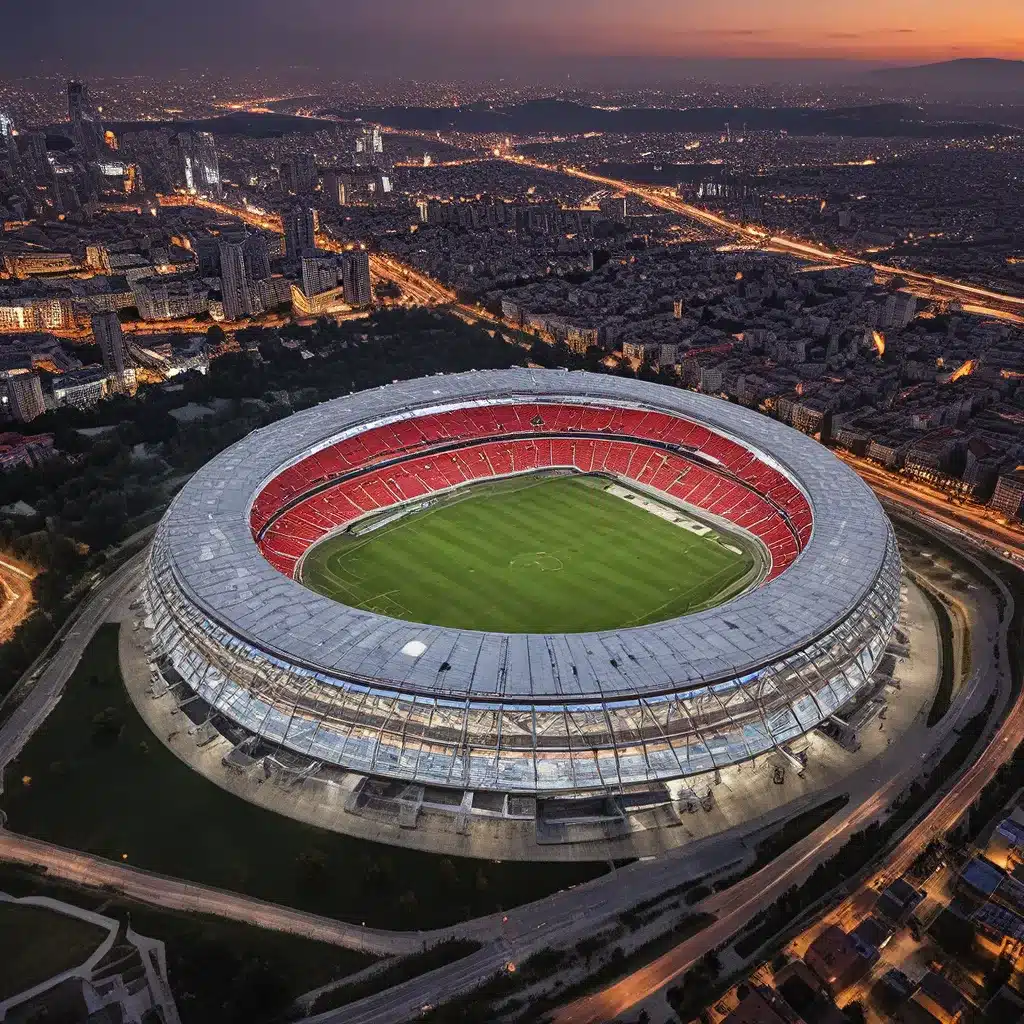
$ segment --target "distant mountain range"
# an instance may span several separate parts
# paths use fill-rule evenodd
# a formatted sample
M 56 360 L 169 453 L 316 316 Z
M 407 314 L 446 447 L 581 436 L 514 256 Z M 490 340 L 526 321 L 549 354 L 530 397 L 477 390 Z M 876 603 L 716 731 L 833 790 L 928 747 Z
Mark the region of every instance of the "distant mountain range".
M 993 58 L 966 58 L 910 67 L 879 69 L 870 73 L 870 79 L 876 84 L 887 87 L 942 94 L 948 98 L 956 98 L 1014 94 L 1024 98 L 1024 61 Z

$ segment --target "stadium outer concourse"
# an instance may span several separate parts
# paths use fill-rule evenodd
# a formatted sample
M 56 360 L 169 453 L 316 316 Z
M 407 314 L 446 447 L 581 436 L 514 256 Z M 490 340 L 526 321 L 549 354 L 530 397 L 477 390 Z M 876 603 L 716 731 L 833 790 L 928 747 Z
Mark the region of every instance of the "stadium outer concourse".
M 249 751 L 272 750 L 295 766 L 349 772 L 399 787 L 415 784 L 492 800 L 616 792 L 643 804 L 672 780 L 688 779 L 780 750 L 868 692 L 899 615 L 901 566 L 893 531 L 877 500 L 856 475 L 814 440 L 743 407 L 673 388 L 588 373 L 518 369 L 429 377 L 335 399 L 255 432 L 200 469 L 175 499 L 155 536 L 144 590 L 150 655 L 162 678 L 195 694 L 215 728 Z M 575 634 L 498 633 L 421 624 L 342 604 L 297 582 L 303 555 L 319 541 L 372 517 L 402 513 L 471 482 L 553 470 L 605 477 L 750 540 L 763 555 L 764 569 L 745 591 L 714 608 L 644 626 Z

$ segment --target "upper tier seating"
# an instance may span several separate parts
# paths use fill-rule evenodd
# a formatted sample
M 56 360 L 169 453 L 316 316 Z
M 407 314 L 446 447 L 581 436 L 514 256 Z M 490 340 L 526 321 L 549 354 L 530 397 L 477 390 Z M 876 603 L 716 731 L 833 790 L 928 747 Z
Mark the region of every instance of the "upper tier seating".
M 292 576 L 303 553 L 316 541 L 366 514 L 472 481 L 552 467 L 573 467 L 585 473 L 606 472 L 644 484 L 750 532 L 762 541 L 772 559 L 766 579 L 773 579 L 789 566 L 810 537 L 813 516 L 802 494 L 789 480 L 734 442 L 716 435 L 702 426 L 661 414 L 638 411 L 529 404 L 478 408 L 439 414 L 374 429 L 305 458 L 268 483 L 254 501 L 250 523 L 264 556 L 277 570 Z M 576 431 L 615 434 L 686 445 L 675 453 L 634 441 L 570 436 Z M 509 432 L 565 431 L 564 437 L 476 439 Z M 457 439 L 467 445 L 455 451 L 430 450 Z M 696 461 L 697 452 L 730 469 L 715 469 Z M 398 456 L 403 461 L 388 465 L 385 458 Z

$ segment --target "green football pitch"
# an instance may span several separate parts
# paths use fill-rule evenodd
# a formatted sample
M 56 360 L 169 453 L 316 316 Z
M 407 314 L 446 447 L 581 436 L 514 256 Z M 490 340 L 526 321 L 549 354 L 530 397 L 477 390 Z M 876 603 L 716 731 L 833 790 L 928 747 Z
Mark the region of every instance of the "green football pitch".
M 536 477 L 474 485 L 361 535 L 343 534 L 325 540 L 306 555 L 301 569 L 304 585 L 348 605 L 399 618 L 451 627 L 504 632 L 581 632 L 649 624 L 712 606 L 743 590 L 754 579 L 761 560 L 748 540 L 711 530 L 702 536 L 609 491 L 605 479 L 580 477 Z

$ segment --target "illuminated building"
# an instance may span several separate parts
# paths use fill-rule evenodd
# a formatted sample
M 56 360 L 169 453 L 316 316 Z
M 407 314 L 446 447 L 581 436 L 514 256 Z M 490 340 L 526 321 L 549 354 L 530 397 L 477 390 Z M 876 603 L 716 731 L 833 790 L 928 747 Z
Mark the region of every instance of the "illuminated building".
M 109 259 L 109 252 L 106 246 L 101 244 L 88 244 L 85 251 L 86 257 L 86 266 L 90 269 L 103 274 L 111 274 L 111 265 Z
M 314 159 L 311 154 L 303 153 L 298 153 L 280 162 L 279 171 L 282 185 L 287 192 L 298 195 L 314 191 L 318 180 Z
M 357 307 L 363 307 L 371 305 L 373 300 L 368 253 L 363 250 L 354 250 L 342 254 L 342 279 L 346 301 L 351 305 Z
M 329 203 L 335 206 L 343 206 L 347 204 L 350 176 L 336 169 L 332 169 L 324 172 L 323 177 L 323 193 Z
M 162 275 L 139 279 L 132 283 L 132 289 L 140 315 L 145 320 L 161 320 L 195 316 L 208 311 L 210 305 L 209 288 L 200 278 L 188 276 Z
M 363 131 L 361 135 L 357 136 L 353 156 L 353 162 L 356 167 L 390 168 L 390 163 L 384 152 L 383 136 L 379 128 L 375 127 Z
M 244 240 L 236 242 L 222 242 L 220 246 L 221 280 L 221 289 L 225 320 L 237 320 L 253 316 L 261 311 L 259 301 L 246 267 L 246 244 Z
M 20 165 L 18 154 L 17 145 L 15 140 L 13 120 L 4 111 L 0 109 L 0 168 L 5 163 L 10 167 L 12 172 Z
M 106 369 L 98 366 L 88 366 L 54 377 L 52 384 L 52 390 L 56 407 L 70 406 L 82 409 L 86 409 L 95 405 L 107 395 L 109 377 Z
M 256 289 L 262 307 L 266 310 L 271 310 L 287 304 L 292 301 L 292 294 L 293 286 L 289 280 L 282 276 L 275 276 L 256 282 Z
M 312 209 L 304 205 L 297 205 L 284 213 L 282 218 L 285 240 L 285 255 L 288 260 L 298 260 L 304 255 L 316 249 L 314 213 Z
M 65 330 L 75 326 L 74 310 L 71 300 L 60 298 L 26 298 L 0 303 L 0 332 Z
M 270 257 L 268 243 L 266 236 L 260 233 L 256 232 L 245 236 L 243 246 L 246 274 L 250 281 L 257 282 L 270 278 L 271 274 Z
M 338 281 L 338 271 L 337 258 L 332 254 L 327 253 L 321 254 L 316 253 L 302 257 L 302 271 L 303 291 L 308 296 L 313 296 L 337 287 Z
M 45 406 L 39 374 L 26 371 L 11 371 L 5 374 L 7 397 L 7 406 L 10 416 L 20 422 L 29 422 L 45 412 Z
M 1024 497 L 1024 469 L 1018 468 L 1013 471 L 999 476 L 994 492 L 989 504 L 991 508 L 1011 518 L 1020 519 Z
M 6 253 L 3 258 L 4 267 L 8 274 L 17 279 L 21 279 L 39 275 L 59 274 L 82 269 L 82 263 L 73 253 L 64 252 L 30 251 L 32 252 Z
M 91 321 L 94 338 L 100 350 L 104 368 L 114 379 L 114 388 L 122 391 L 126 389 L 127 351 L 121 324 L 117 312 L 102 312 L 94 315 Z
M 338 308 L 347 302 L 343 287 L 339 286 L 314 294 L 307 293 L 301 288 L 293 283 L 290 287 L 290 297 L 294 313 L 303 316 L 320 316 Z
M 223 193 L 214 136 L 207 132 L 183 132 L 178 135 L 177 142 L 183 163 L 185 186 L 190 193 L 220 198 Z

